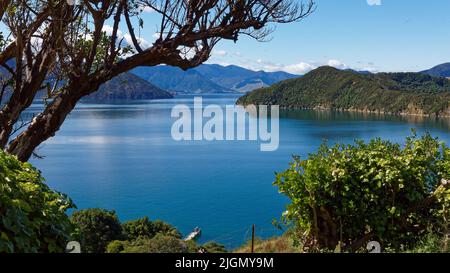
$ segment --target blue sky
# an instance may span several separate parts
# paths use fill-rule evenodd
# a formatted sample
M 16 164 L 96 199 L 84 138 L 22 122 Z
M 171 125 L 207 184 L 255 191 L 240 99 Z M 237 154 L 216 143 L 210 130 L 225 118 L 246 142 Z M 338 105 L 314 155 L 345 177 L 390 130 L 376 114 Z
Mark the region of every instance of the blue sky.
M 419 71 L 444 62 L 450 62 L 450 0 L 444 0 L 316 0 L 317 10 L 309 17 L 298 23 L 278 25 L 269 42 L 259 42 L 244 36 L 235 44 L 229 41 L 223 41 L 217 45 L 209 63 L 228 64 L 235 64 L 256 70 L 277 71 L 281 70 L 298 74 L 302 74 L 316 67 L 326 64 L 341 68 L 376 71 Z M 155 40 L 154 36 L 157 31 L 158 15 L 148 10 L 142 13 L 145 24 L 141 35 L 143 42 L 149 45 Z M 126 30 L 122 27 L 123 34 L 126 38 Z
M 254 69 L 261 69 L 270 71 L 279 70 L 300 74 L 321 65 L 328 64 L 343 68 L 361 69 L 375 71 L 419 71 L 444 62 L 450 62 L 450 1 L 446 0 L 316 0 L 317 6 L 316 12 L 301 22 L 275 26 L 276 30 L 271 36 L 271 41 L 262 43 L 243 36 L 236 44 L 228 41 L 224 41 L 218 44 L 209 63 L 234 64 Z M 156 30 L 146 23 L 143 37 L 150 41 L 154 40 L 147 31 Z M 145 13 L 144 18 L 151 22 L 152 13 Z

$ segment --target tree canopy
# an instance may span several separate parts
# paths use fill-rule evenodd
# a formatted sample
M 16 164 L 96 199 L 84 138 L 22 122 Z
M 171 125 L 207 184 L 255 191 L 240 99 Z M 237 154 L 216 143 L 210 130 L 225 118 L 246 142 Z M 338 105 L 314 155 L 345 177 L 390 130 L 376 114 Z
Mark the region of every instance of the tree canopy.
M 37 146 L 57 132 L 67 116 L 80 99 L 96 91 L 103 83 L 120 74 L 139 66 L 153 66 L 164 64 L 187 69 L 194 67 L 206 61 L 215 45 L 221 40 L 231 40 L 236 42 L 241 35 L 246 35 L 262 41 L 273 31 L 273 24 L 299 21 L 313 12 L 315 4 L 312 0 L 295 1 L 291 0 L 90 0 L 81 0 L 77 6 L 72 1 L 60 0 L 39 1 L 35 0 L 12 0 L 2 2 L 0 14 L 5 31 L 1 34 L 0 53 L 0 76 L 7 87 L 2 89 L 0 98 L 3 105 L 0 111 L 0 147 L 24 161 L 28 160 Z M 38 92 L 45 92 L 47 102 L 44 110 L 33 118 L 32 123 L 21 122 L 21 113 L 32 104 Z M 139 35 L 147 30 L 142 12 L 151 9 L 159 21 L 156 41 L 151 44 L 147 42 Z M 20 134 L 15 134 L 17 128 L 22 129 Z M 122 30 L 126 30 L 127 34 L 123 34 Z

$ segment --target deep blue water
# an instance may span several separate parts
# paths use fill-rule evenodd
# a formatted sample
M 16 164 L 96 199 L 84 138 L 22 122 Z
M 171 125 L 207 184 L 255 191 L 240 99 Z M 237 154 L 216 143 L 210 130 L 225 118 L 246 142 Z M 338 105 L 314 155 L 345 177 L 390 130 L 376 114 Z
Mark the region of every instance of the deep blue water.
M 351 143 L 355 139 L 368 139 L 378 136 L 401 143 L 413 127 L 420 133 L 427 131 L 448 142 L 450 120 L 444 120 L 368 115 L 353 113 L 302 111 L 282 111 L 280 123 L 280 148 L 275 152 L 260 152 L 259 143 L 245 141 L 223 142 L 177 142 L 171 139 L 171 125 L 176 120 L 170 117 L 172 106 L 180 103 L 192 106 L 193 98 L 186 96 L 174 99 L 110 104 L 81 104 L 73 112 L 55 137 L 41 146 L 37 152 L 46 159 L 32 159 L 33 163 L 40 169 L 51 187 L 70 196 L 80 209 L 94 207 L 114 209 L 123 221 L 145 216 L 170 222 L 186 235 L 196 226 L 202 227 L 201 242 L 216 240 L 231 248 L 237 247 L 251 237 L 249 231 L 252 224 L 256 224 L 256 236 L 266 238 L 280 233 L 272 225 L 272 219 L 279 219 L 288 200 L 279 194 L 272 184 L 275 171 L 281 171 L 287 168 L 293 154 L 303 156 L 316 150 L 322 141 Z M 238 97 L 218 95 L 203 97 L 203 104 L 234 104 Z M 41 106 L 35 105 L 29 111 L 33 111 Z

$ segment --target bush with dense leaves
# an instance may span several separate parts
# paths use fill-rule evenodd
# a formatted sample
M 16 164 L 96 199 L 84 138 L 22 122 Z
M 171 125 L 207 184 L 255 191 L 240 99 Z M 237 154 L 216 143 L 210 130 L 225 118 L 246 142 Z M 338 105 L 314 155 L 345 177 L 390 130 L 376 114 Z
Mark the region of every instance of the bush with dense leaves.
M 174 237 L 179 239 L 181 238 L 181 234 L 176 228 L 169 224 L 159 220 L 154 221 L 150 221 L 148 217 L 144 217 L 139 219 L 126 222 L 122 225 L 123 233 L 125 240 L 135 240 L 141 237 L 151 238 L 160 233 L 165 235 Z
M 127 240 L 136 240 L 137 238 L 144 237 L 152 237 L 156 234 L 152 223 L 147 216 L 139 219 L 135 220 L 128 221 L 122 224 L 122 229 L 124 237 Z
M 122 239 L 122 229 L 121 224 L 115 212 L 102 209 L 95 208 L 93 209 L 88 209 L 74 212 L 71 219 L 75 226 L 77 227 L 83 252 L 96 253 L 101 253 L 105 252 L 107 245 L 113 241 Z
M 185 242 L 178 238 L 172 236 L 168 236 L 163 234 L 158 234 L 152 238 L 146 237 L 139 237 L 138 239 L 131 241 L 114 241 L 109 244 L 107 248 L 107 253 L 185 253 L 194 252 L 191 248 L 192 246 L 190 242 Z
M 200 247 L 202 248 L 208 253 L 227 253 L 225 246 L 215 242 L 208 242 L 204 244 Z
M 144 217 L 139 219 L 126 222 L 122 224 L 122 235 L 123 240 L 115 240 L 109 243 L 106 248 L 106 253 L 196 253 L 200 251 L 206 251 L 210 253 L 223 253 L 227 251 L 224 246 L 214 242 L 210 242 L 199 246 L 195 240 L 183 241 L 181 233 L 176 228 L 169 224 L 159 220 L 154 221 L 150 221 L 148 217 Z
M 0 151 L 0 253 L 5 252 L 25 253 L 36 252 L 64 252 L 65 246 L 69 238 L 72 231 L 72 226 L 66 213 L 67 210 L 74 207 L 72 201 L 65 195 L 51 190 L 45 183 L 38 170 L 28 163 L 21 163 L 15 158 Z
M 316 154 L 310 154 L 308 160 L 301 160 L 298 156 L 286 171 L 278 174 L 274 184 L 278 186 L 281 193 L 285 194 L 291 201 L 283 218 L 288 224 L 293 224 L 297 231 L 297 239 L 306 233 L 305 246 L 310 249 L 335 249 L 340 243 L 349 251 L 356 251 L 365 245 L 369 240 L 378 240 L 384 247 L 396 250 L 406 249 L 412 246 L 427 234 L 429 230 L 437 231 L 448 228 L 448 210 L 450 198 L 449 183 L 445 181 L 450 178 L 450 149 L 428 134 L 420 138 L 414 136 L 407 138 L 405 146 L 378 139 L 372 140 L 368 143 L 357 141 L 355 145 L 338 145 L 330 147 L 324 143 Z

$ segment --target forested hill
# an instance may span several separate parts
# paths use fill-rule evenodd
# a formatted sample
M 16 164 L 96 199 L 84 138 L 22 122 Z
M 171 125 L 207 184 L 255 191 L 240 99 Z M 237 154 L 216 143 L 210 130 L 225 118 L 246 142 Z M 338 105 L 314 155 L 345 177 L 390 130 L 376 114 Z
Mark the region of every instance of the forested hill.
M 286 80 L 269 87 L 256 90 L 240 98 L 237 104 L 246 105 L 252 104 L 259 105 L 279 105 L 284 108 L 311 109 L 330 109 L 398 114 L 450 116 L 450 81 L 445 78 L 416 73 L 391 73 L 363 74 L 351 71 L 344 71 L 329 67 L 321 67 L 300 78 Z
M 433 76 L 446 77 L 450 77 L 450 63 L 445 63 L 436 66 L 432 68 L 421 72 L 421 73 L 426 74 Z
M 158 99 L 173 98 L 173 95 L 168 92 L 163 90 L 144 80 L 130 73 L 123 73 L 102 85 L 98 91 L 83 99 L 84 100 L 100 101 L 111 100 L 143 100 Z
M 84 101 L 91 101 L 100 102 L 112 100 L 140 100 L 163 99 L 173 98 L 172 94 L 150 83 L 131 73 L 124 73 L 115 77 L 101 86 L 98 91 L 82 99 Z M 0 103 L 0 105 L 8 100 L 11 94 L 11 89 L 7 88 Z M 41 99 L 47 97 L 46 89 L 37 93 L 36 99 Z M 6 80 L 9 75 L 0 69 L 0 80 Z

